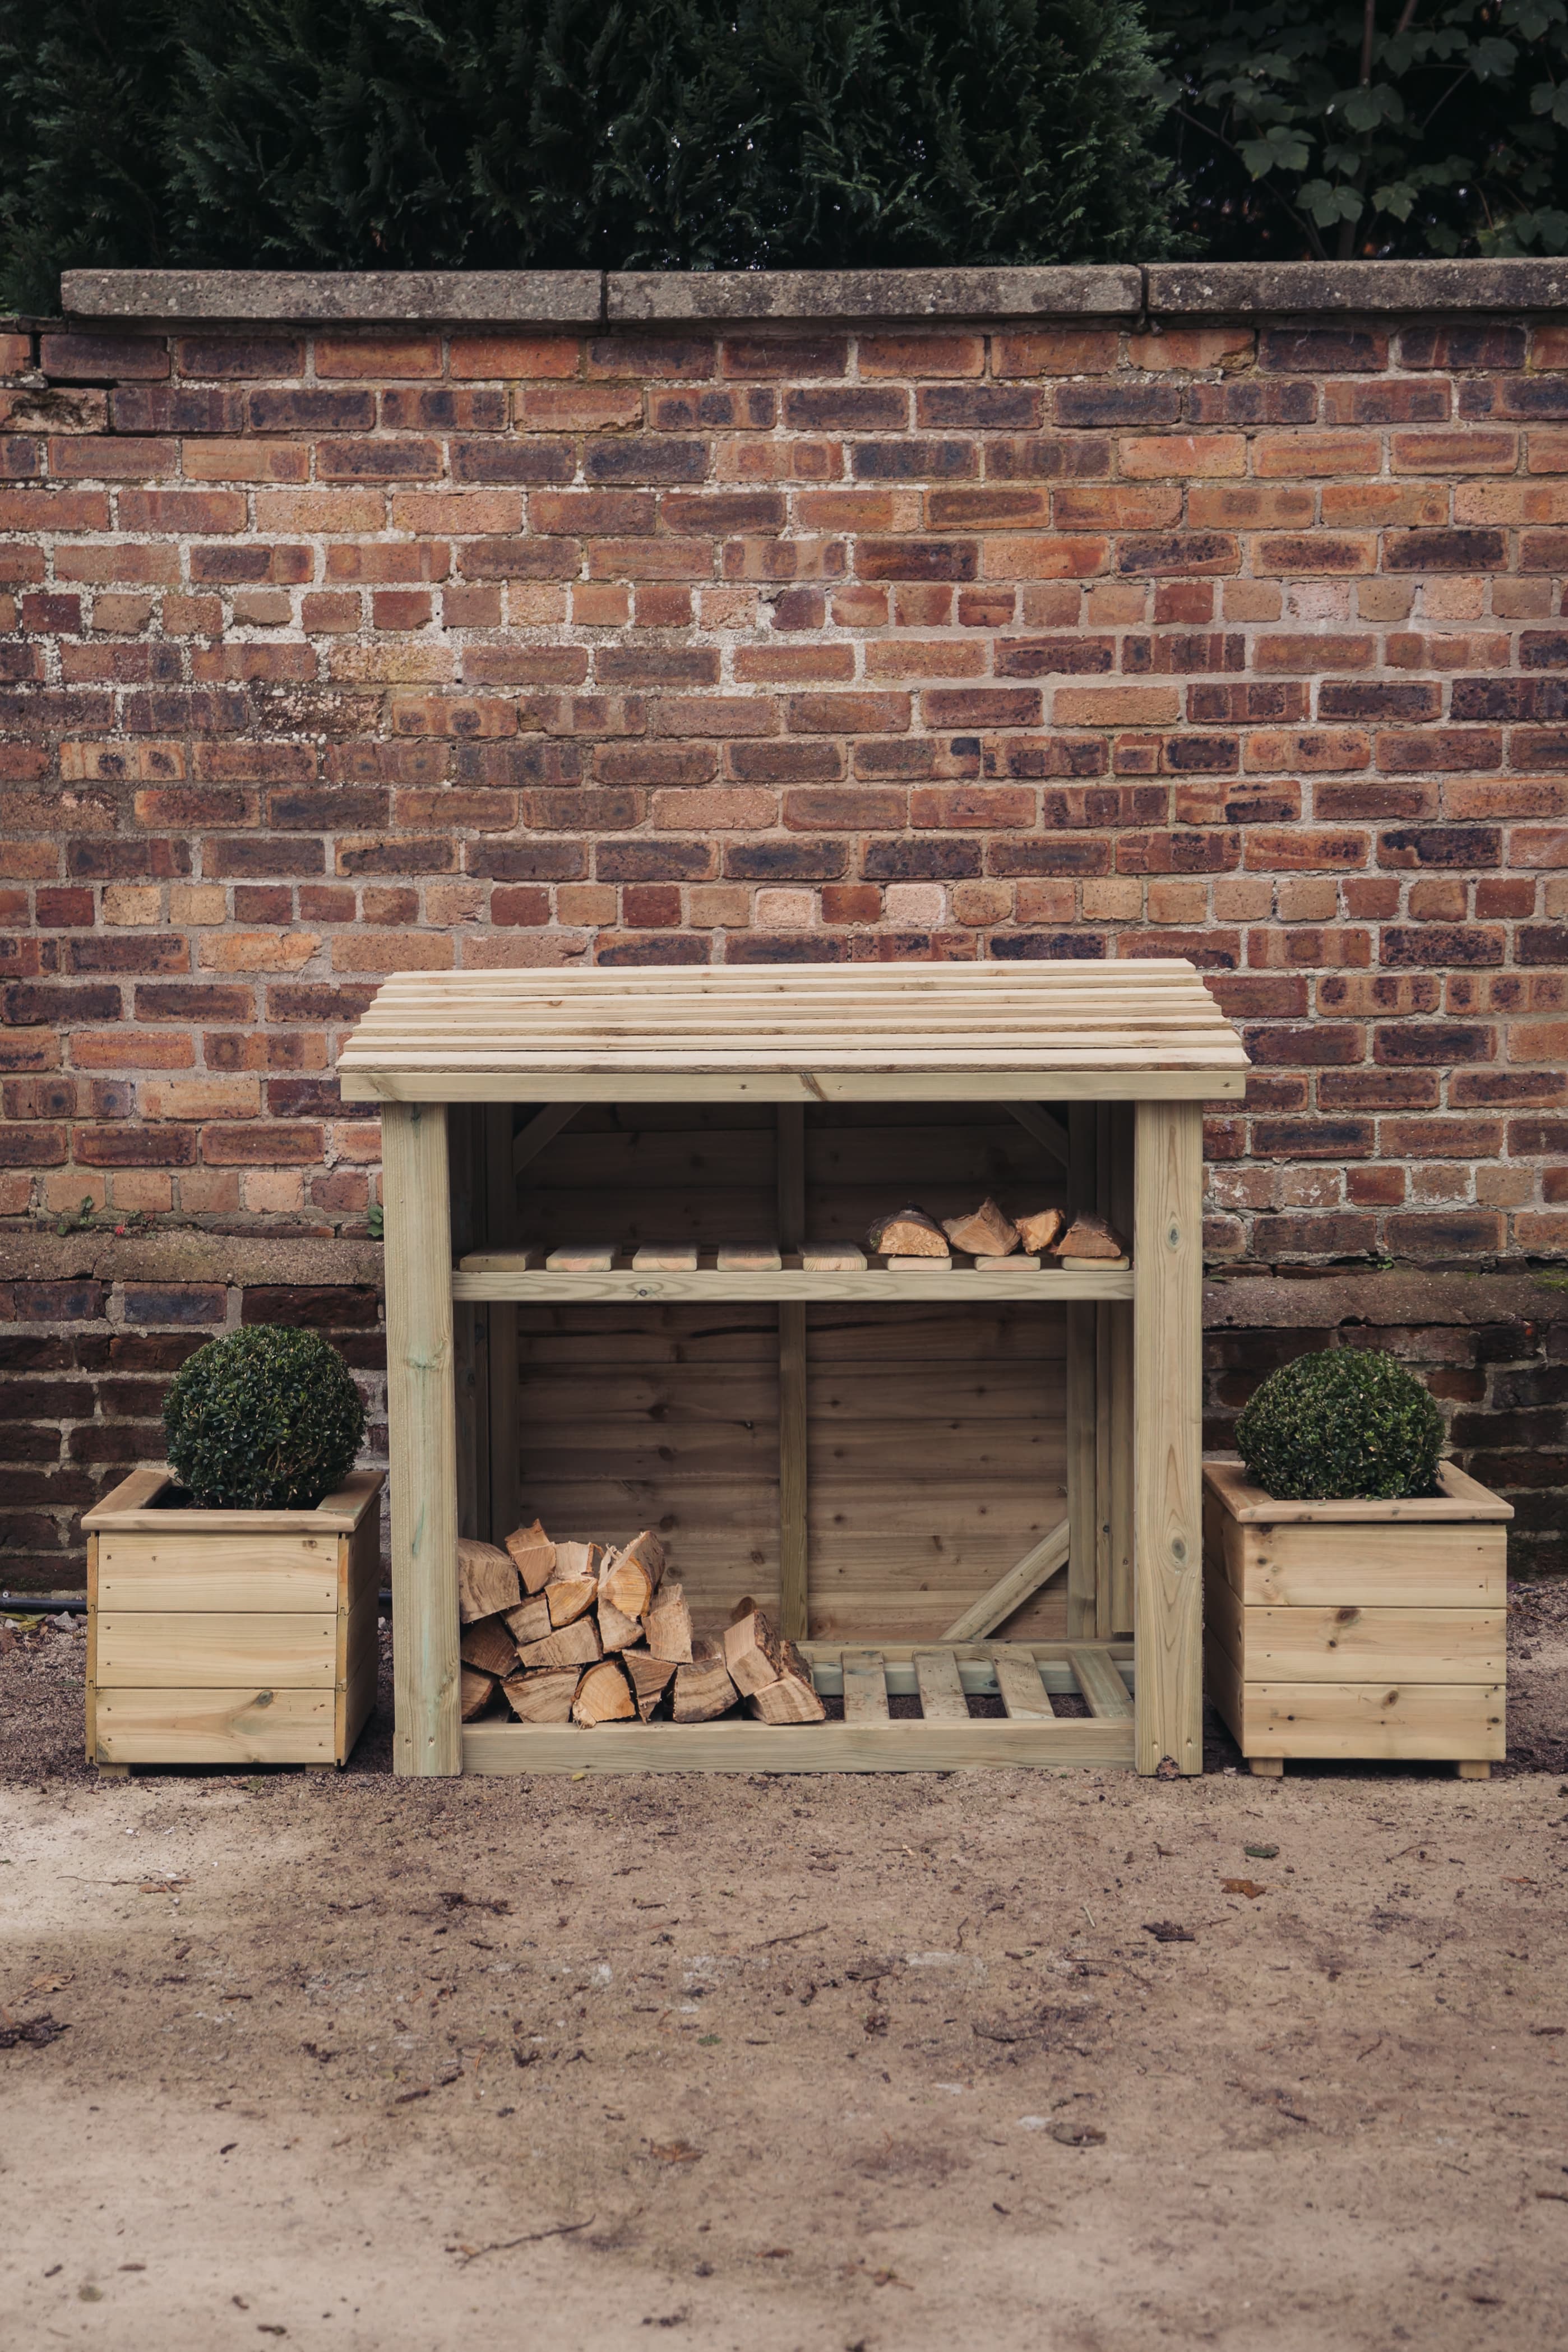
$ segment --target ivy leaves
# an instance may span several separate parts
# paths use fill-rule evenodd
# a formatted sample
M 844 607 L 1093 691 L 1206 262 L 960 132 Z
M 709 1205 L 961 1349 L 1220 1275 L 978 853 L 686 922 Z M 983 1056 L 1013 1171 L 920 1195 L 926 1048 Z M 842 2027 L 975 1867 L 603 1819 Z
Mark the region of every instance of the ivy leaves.
M 1260 6 L 1228 6 L 1219 16 L 1188 0 L 1150 0 L 1151 26 L 1166 42 L 1170 131 L 1188 188 L 1191 224 L 1211 254 L 1339 256 L 1568 251 L 1568 179 L 1560 132 L 1568 123 L 1568 0 L 1345 0 L 1325 8 L 1313 0 L 1268 0 Z

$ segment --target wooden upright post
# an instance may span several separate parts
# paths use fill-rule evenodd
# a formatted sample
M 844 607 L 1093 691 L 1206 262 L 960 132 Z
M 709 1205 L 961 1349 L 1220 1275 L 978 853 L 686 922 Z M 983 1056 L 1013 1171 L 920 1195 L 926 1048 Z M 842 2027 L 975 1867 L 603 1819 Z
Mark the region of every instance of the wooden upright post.
M 1135 1722 L 1135 1762 L 1138 1772 L 1152 1775 L 1168 1758 L 1184 1775 L 1202 1769 L 1201 1427 L 1200 1423 L 1202 1106 L 1196 1102 L 1142 1101 L 1137 1106 L 1135 1152 L 1134 1397 Z
M 784 1304 L 779 1309 L 779 1519 L 780 1567 L 779 1622 L 785 1636 L 804 1641 L 809 1633 L 806 1317 L 804 1305 Z M 805 1239 L 804 1108 L 799 1105 L 779 1105 L 777 1113 L 777 1198 L 779 1247 L 784 1254 L 800 1250 Z
M 1066 1305 L 1065 1424 L 1067 1514 L 1070 1533 L 1067 1580 L 1067 1631 L 1071 1640 L 1093 1639 L 1098 1631 L 1097 1575 L 1100 1523 L 1097 1470 L 1097 1309 L 1092 1304 L 1076 1302 Z M 1068 1214 L 1096 1208 L 1096 1106 L 1085 1102 L 1069 1107 Z
M 390 1437 L 395 1711 L 394 1770 L 402 1775 L 451 1775 L 462 1770 L 458 1691 L 457 1502 L 454 1344 L 445 1109 L 438 1105 L 387 1103 L 382 1111 Z
M 510 1302 L 492 1302 L 489 1307 L 488 1409 L 489 1416 L 490 1539 L 500 1544 L 520 1520 L 520 1446 L 517 1307 Z M 516 1247 L 518 1238 L 517 1177 L 514 1163 L 513 1112 L 510 1104 L 489 1104 L 485 1110 L 486 1245 L 493 1250 Z

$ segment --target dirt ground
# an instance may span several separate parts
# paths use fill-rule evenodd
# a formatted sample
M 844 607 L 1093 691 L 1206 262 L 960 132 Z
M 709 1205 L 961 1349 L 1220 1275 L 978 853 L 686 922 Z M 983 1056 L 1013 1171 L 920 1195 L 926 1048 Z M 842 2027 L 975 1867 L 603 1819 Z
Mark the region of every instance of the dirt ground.
M 1568 1591 L 1515 1593 L 1510 1767 L 1484 1785 L 1437 1769 L 1305 1769 L 1255 1781 L 1218 1730 L 1204 1780 L 1164 1784 L 1099 1773 L 393 1782 L 384 1706 L 347 1772 L 97 1779 L 80 1760 L 81 1635 L 54 1629 L 12 1640 L 0 1676 L 0 2332 L 16 2352 L 62 2343 L 133 2352 L 204 2352 L 268 2339 L 329 2352 L 441 2352 L 474 2342 L 552 2352 L 621 2352 L 659 2338 L 723 2352 L 894 2352 L 973 2346 L 1087 2352 L 1197 2345 L 1281 2352 L 1561 2347 L 1568 2248 Z

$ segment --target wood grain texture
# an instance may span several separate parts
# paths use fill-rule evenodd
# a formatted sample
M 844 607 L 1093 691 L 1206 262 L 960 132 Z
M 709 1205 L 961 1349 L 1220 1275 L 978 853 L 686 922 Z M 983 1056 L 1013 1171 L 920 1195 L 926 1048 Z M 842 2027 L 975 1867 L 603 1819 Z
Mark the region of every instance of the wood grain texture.
M 1130 1300 L 1135 1278 L 1131 1269 L 1063 1271 L 1053 1263 L 1010 1271 L 1011 1260 L 984 1270 L 934 1260 L 907 1262 L 894 1272 L 883 1265 L 861 1272 L 810 1271 L 786 1265 L 778 1271 L 742 1272 L 701 1265 L 692 1272 L 639 1272 L 631 1267 L 568 1270 L 556 1266 L 456 1270 L 450 1277 L 451 1297 L 460 1304 L 496 1299 L 544 1304 L 589 1303 L 884 1303 L 894 1298 L 942 1304 L 1003 1297 L 1044 1307 L 1077 1300 Z
M 1117 1720 L 1132 1718 L 1134 1713 L 1133 1701 L 1114 1662 L 1103 1651 L 1085 1648 L 1071 1650 L 1069 1663 L 1094 1717 Z
M 1202 1769 L 1201 1199 L 1201 1111 L 1190 1104 L 1144 1104 L 1136 1113 L 1134 1274 L 1134 1639 L 1139 1665 L 1135 1707 L 1137 1769 L 1151 1775 L 1168 1756 L 1184 1775 Z
M 809 1630 L 809 1472 L 807 1317 L 802 1301 L 780 1305 L 778 1324 L 779 1625 L 786 1638 L 802 1640 Z M 778 1233 L 782 1252 L 799 1253 L 807 1228 L 805 1112 L 797 1107 L 780 1106 L 776 1114 Z
M 1206 1590 L 1206 1617 L 1217 1638 L 1242 1663 L 1249 1681 L 1368 1681 L 1381 1675 L 1396 1682 L 1493 1683 L 1504 1680 L 1507 1622 L 1503 1611 L 1342 1605 L 1338 1607 L 1245 1607 L 1226 1580 L 1210 1574 Z
M 175 1530 L 270 1536 L 302 1534 L 320 1535 L 351 1531 L 378 1501 L 383 1480 L 382 1473 L 371 1470 L 351 1470 L 340 1488 L 311 1510 L 180 1510 L 177 1514 L 153 1507 L 152 1499 L 175 1483 L 167 1466 L 139 1469 L 119 1484 L 96 1507 L 82 1516 L 81 1525 L 89 1532 L 144 1532 L 165 1536 Z
M 1302 1759 L 1360 1758 L 1385 1760 L 1502 1759 L 1506 1754 L 1504 1690 L 1501 1685 L 1379 1681 L 1359 1684 L 1245 1682 L 1241 1684 L 1242 1753 Z
M 1134 1758 L 1131 1724 L 1054 1718 L 1051 1721 L 875 1722 L 768 1727 L 753 1721 L 724 1721 L 705 1725 L 601 1726 L 591 1731 L 488 1722 L 464 1729 L 464 1770 L 496 1773 L 775 1771 L 789 1773 L 1080 1767 L 1130 1768 Z
M 887 1685 L 883 1656 L 874 1651 L 844 1651 L 841 1670 L 841 1685 L 846 1725 L 887 1723 L 890 1719 Z
M 331 1689 L 337 1686 L 338 1612 L 266 1615 L 230 1612 L 207 1614 L 194 1611 L 118 1612 L 100 1609 L 98 1618 L 97 1688 L 228 1688 L 247 1681 L 281 1689 Z
M 444 1114 L 441 1107 L 392 1106 L 382 1120 L 390 1445 L 395 1469 L 392 1487 L 395 1717 L 394 1769 L 403 1775 L 448 1775 L 462 1769 L 456 1574 L 457 1507 L 450 1237 Z
M 99 1607 L 115 1611 L 324 1612 L 337 1607 L 339 1535 L 221 1535 L 133 1532 L 99 1537 Z M 166 1530 L 187 1514 L 159 1513 Z
M 110 1764 L 181 1764 L 235 1768 L 246 1765 L 334 1761 L 336 1696 L 331 1688 L 317 1691 L 259 1689 L 254 1685 L 237 1689 L 99 1689 L 97 1700 L 96 1750 L 99 1759 Z
M 1054 1710 L 1036 1663 L 1025 1653 L 998 1646 L 993 1660 L 998 1692 L 1009 1720 L 1043 1720 L 1054 1718 Z
M 956 1641 L 977 1640 L 991 1633 L 1067 1564 L 1070 1540 L 1070 1521 L 1064 1517 L 985 1593 L 946 1629 L 946 1638 Z
M 1098 1395 L 1097 1351 L 1098 1318 L 1092 1305 L 1076 1301 L 1066 1309 L 1066 1482 L 1069 1549 L 1067 1580 L 1067 1629 L 1072 1636 L 1093 1639 L 1098 1634 L 1097 1577 L 1100 1533 L 1097 1423 Z M 1097 1193 L 1097 1105 L 1076 1104 L 1070 1107 L 1066 1119 L 1071 1147 L 1066 1181 L 1069 1215 L 1093 1207 Z
M 487 1535 L 498 1543 L 518 1524 L 517 1430 L 518 1393 L 518 1349 L 517 1308 L 512 1302 L 490 1302 L 487 1332 L 487 1376 L 489 1503 Z M 510 1103 L 487 1106 L 485 1114 L 485 1245 L 500 1249 L 515 1247 L 520 1235 L 515 1158 L 514 1115 Z M 559 1106 L 548 1115 L 555 1119 Z

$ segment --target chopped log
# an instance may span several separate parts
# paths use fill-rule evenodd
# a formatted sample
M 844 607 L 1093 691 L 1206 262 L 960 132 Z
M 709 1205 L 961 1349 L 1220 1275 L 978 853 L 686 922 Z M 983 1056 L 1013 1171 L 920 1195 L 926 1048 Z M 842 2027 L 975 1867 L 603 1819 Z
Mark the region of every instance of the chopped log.
M 547 1637 L 552 1629 L 552 1621 L 546 1593 L 541 1592 L 527 1598 L 516 1608 L 507 1612 L 505 1621 L 516 1643 L 519 1644 L 533 1643 Z
M 571 1705 L 571 1718 L 580 1725 L 591 1726 L 603 1721 L 635 1718 L 638 1709 L 630 1685 L 618 1663 L 607 1659 L 584 1672 Z
M 643 1651 L 632 1650 L 622 1654 L 622 1663 L 630 1675 L 640 1716 L 644 1722 L 649 1720 L 676 1671 L 675 1662 L 660 1658 Z
M 653 1599 L 653 1585 L 645 1571 L 635 1560 L 626 1561 L 618 1554 L 609 1553 L 601 1568 L 597 1589 L 601 1606 L 612 1609 L 620 1615 L 640 1622 Z
M 591 1542 L 570 1541 L 557 1544 L 554 1577 L 561 1580 L 589 1578 L 597 1579 L 603 1554 L 603 1547 Z
M 695 1641 L 693 1661 L 676 1667 L 672 1714 L 675 1723 L 693 1723 L 709 1720 L 726 1713 L 737 1704 L 738 1696 L 718 1645 L 705 1636 Z
M 1059 1207 L 1049 1207 L 1019 1217 L 1016 1222 L 1020 1244 L 1024 1251 L 1038 1253 L 1050 1248 L 1066 1223 L 1065 1213 Z
M 523 1722 L 544 1724 L 567 1724 L 570 1719 L 571 1706 L 580 1677 L 580 1670 L 574 1666 L 562 1670 L 548 1670 L 519 1674 L 509 1678 L 501 1685 L 516 1717 Z
M 1121 1258 L 1128 1255 L 1126 1244 L 1103 1217 L 1081 1212 L 1053 1246 L 1053 1255 L 1080 1259 L 1098 1259 Z
M 531 1669 L 541 1667 L 562 1668 L 570 1665 L 587 1665 L 597 1662 L 602 1654 L 598 1628 L 591 1614 L 548 1634 L 545 1638 L 520 1646 L 518 1655 L 523 1668 Z
M 911 1206 L 873 1223 L 867 1237 L 867 1245 L 873 1253 L 894 1256 L 946 1257 L 949 1255 L 948 1241 L 941 1227 L 916 1207 Z
M 517 1644 L 501 1616 L 493 1616 L 474 1622 L 464 1630 L 460 1643 L 460 1657 L 463 1664 L 497 1677 L 504 1677 L 517 1670 Z
M 653 1588 L 657 1589 L 664 1574 L 666 1557 L 664 1542 L 655 1529 L 646 1528 L 638 1533 L 622 1550 L 619 1559 L 634 1561 L 645 1570 Z
M 529 1527 L 518 1528 L 506 1538 L 506 1549 L 518 1570 L 524 1591 L 531 1595 L 542 1589 L 556 1568 L 556 1547 L 546 1534 L 540 1522 L 537 1519 Z
M 457 1547 L 460 1620 L 465 1624 L 515 1607 L 522 1596 L 518 1571 L 507 1552 L 491 1544 L 459 1538 Z
M 977 1257 L 1004 1258 L 1019 1247 L 1019 1230 L 989 1196 L 976 1210 L 967 1215 L 943 1220 L 944 1229 L 953 1246 Z
M 643 1625 L 640 1618 L 625 1615 L 601 1594 L 598 1604 L 597 1618 L 600 1635 L 605 1652 L 622 1652 L 640 1643 L 643 1638 Z
M 812 1685 L 809 1665 L 792 1643 L 782 1643 L 782 1672 L 777 1680 L 748 1695 L 748 1704 L 755 1717 L 774 1725 L 825 1721 L 827 1709 Z
M 654 1659 L 678 1664 L 692 1662 L 692 1620 L 681 1582 L 672 1580 L 663 1584 L 654 1595 L 644 1622 L 648 1651 Z
M 783 1662 L 779 1636 L 766 1612 L 754 1609 L 749 1614 L 727 1627 L 724 1637 L 725 1664 L 730 1675 L 742 1694 L 753 1694 L 779 1678 Z
M 478 1716 L 489 1702 L 497 1687 L 496 1678 L 482 1671 L 465 1665 L 460 1668 L 460 1712 L 462 1721 L 468 1721 Z
M 553 1580 L 539 1598 L 546 1604 L 549 1627 L 558 1627 L 573 1622 L 593 1607 L 598 1597 L 599 1588 L 597 1581 L 591 1578 Z

